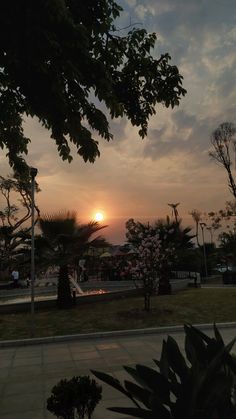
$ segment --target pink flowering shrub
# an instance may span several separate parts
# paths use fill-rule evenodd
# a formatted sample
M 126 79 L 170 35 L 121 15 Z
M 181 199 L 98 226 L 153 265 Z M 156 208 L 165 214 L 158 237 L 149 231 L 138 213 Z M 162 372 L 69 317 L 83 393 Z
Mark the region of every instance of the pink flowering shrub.
M 159 287 L 165 283 L 169 284 L 169 278 L 171 267 L 176 258 L 176 252 L 175 243 L 170 239 L 173 233 L 172 229 L 168 229 L 168 226 L 161 225 L 160 229 L 156 226 L 145 225 L 138 222 L 137 223 L 133 220 L 129 220 L 126 225 L 128 230 L 127 237 L 135 247 L 136 251 L 136 257 L 132 269 L 133 278 L 137 280 L 142 280 L 143 284 L 144 294 L 150 298 L 150 295 L 156 290 L 157 286 Z

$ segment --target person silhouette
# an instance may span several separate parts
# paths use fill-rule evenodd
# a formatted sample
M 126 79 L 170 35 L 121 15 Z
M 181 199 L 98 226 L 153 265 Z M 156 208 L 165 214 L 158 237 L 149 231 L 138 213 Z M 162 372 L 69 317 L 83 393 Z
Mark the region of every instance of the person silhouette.
M 17 288 L 19 284 L 19 271 L 15 269 L 14 269 L 11 274 L 11 277 L 13 281 L 13 284 L 14 288 Z

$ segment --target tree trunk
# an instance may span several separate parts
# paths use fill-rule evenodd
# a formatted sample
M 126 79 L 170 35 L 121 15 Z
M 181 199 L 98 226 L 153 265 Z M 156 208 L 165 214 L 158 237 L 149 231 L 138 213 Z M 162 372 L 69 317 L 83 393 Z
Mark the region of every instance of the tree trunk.
M 151 297 L 150 292 L 145 292 L 144 297 L 144 310 L 147 312 L 151 311 L 150 310 L 150 301 Z
M 235 198 L 236 198 L 236 187 L 235 182 L 231 171 L 231 167 L 229 164 L 227 167 L 225 166 L 228 173 L 229 185 L 230 192 L 232 193 Z
M 64 309 L 72 307 L 73 303 L 70 287 L 69 274 L 67 265 L 62 265 L 64 266 L 60 266 L 59 270 L 58 283 L 58 288 L 57 303 L 58 307 Z
M 199 238 L 199 222 L 196 222 L 196 239 L 198 247 L 200 247 Z

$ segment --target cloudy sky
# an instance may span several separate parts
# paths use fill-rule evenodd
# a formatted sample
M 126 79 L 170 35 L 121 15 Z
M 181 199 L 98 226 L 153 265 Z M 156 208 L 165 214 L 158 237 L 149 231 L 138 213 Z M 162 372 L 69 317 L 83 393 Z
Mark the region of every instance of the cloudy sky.
M 144 141 L 140 139 L 136 128 L 132 127 L 126 120 L 119 120 L 111 123 L 114 140 L 108 144 L 99 139 L 101 156 L 95 164 L 86 164 L 77 156 L 70 165 L 61 161 L 57 154 L 56 148 L 47 131 L 39 125 L 36 120 L 27 120 L 25 126 L 26 135 L 32 139 L 27 162 L 39 169 L 38 181 L 42 191 L 37 198 L 41 212 L 50 212 L 66 209 L 75 209 L 81 222 L 89 221 L 97 210 L 104 211 L 108 226 L 105 236 L 114 243 L 124 242 L 125 221 L 131 217 L 137 220 L 151 220 L 172 214 L 167 204 L 180 202 L 179 213 L 185 224 L 193 224 L 188 213 L 195 208 L 204 211 L 208 211 L 221 208 L 230 197 L 227 187 L 227 180 L 224 171 L 209 159 L 208 153 L 210 148 L 210 134 L 221 123 L 226 121 L 235 122 L 236 96 L 236 0 L 117 0 L 124 10 L 119 25 L 120 27 L 137 22 L 151 32 L 156 32 L 158 36 L 155 52 L 156 56 L 168 51 L 184 78 L 184 86 L 188 92 L 178 108 L 173 111 L 160 107 L 156 115 L 150 121 L 148 136 Z M 1 157 L 2 166 L 7 172 L 6 159 Z

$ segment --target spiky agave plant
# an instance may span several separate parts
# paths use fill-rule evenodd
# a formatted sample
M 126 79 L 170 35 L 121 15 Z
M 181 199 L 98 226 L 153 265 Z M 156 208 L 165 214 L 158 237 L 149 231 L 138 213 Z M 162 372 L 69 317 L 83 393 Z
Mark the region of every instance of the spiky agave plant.
M 185 349 L 186 359 L 182 354 L 176 341 L 170 335 L 163 343 L 160 360 L 154 360 L 158 370 L 137 364 L 135 368 L 123 367 L 134 381 L 124 381 L 124 385 L 110 375 L 96 371 L 92 371 L 96 377 L 115 388 L 126 396 L 134 403 L 135 407 L 113 407 L 109 410 L 139 418 L 154 419 L 236 419 L 236 410 L 232 396 L 234 385 L 234 379 L 236 371 L 236 363 L 230 352 L 235 342 L 236 338 L 225 346 L 223 338 L 214 324 L 214 338 L 210 337 L 191 325 L 185 325 Z

